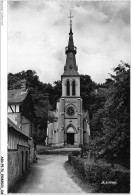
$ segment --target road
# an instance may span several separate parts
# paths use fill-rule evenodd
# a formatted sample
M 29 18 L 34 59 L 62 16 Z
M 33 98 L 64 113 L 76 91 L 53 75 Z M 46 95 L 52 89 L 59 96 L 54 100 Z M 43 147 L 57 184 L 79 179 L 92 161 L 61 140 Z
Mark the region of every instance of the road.
M 38 160 L 36 164 L 35 162 L 32 166 L 31 170 L 26 178 L 19 184 L 15 190 L 18 193 L 85 193 L 70 177 L 67 173 L 64 167 L 64 163 L 67 161 L 68 157 L 67 155 L 38 155 Z

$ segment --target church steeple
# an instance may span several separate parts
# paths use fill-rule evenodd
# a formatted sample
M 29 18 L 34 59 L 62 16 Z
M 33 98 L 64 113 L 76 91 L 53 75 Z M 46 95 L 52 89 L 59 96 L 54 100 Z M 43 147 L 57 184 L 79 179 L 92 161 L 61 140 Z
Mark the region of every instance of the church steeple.
M 66 54 L 71 51 L 76 54 L 76 50 L 78 49 L 74 46 L 73 36 L 72 27 L 72 20 L 73 16 L 72 16 L 70 11 L 70 16 L 67 18 L 70 18 L 70 28 L 69 37 L 68 46 L 66 48 L 65 54 L 66 52 Z
M 78 68 L 77 69 L 75 54 L 77 53 L 77 49 L 74 45 L 73 37 L 72 26 L 72 20 L 73 16 L 71 15 L 71 11 L 70 13 L 70 17 L 69 15 L 70 21 L 70 27 L 69 38 L 68 45 L 65 49 L 65 52 L 67 56 L 66 59 L 66 63 L 64 67 L 64 71 L 63 75 L 73 76 L 73 75 L 75 76 L 80 74 L 77 72 Z
M 70 21 L 70 29 L 69 36 L 68 49 L 70 46 L 70 48 L 74 46 L 73 38 L 72 25 L 72 19 L 70 19 L 74 17 L 72 16 L 71 15 L 71 11 L 70 13 L 70 17 L 69 15 Z

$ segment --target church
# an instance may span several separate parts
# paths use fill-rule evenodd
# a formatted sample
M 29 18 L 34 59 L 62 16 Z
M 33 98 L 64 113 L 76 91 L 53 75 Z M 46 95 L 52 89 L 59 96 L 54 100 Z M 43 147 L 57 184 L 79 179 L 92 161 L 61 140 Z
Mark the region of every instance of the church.
M 49 119 L 47 129 L 47 136 L 46 143 L 51 145 L 58 146 L 73 145 L 78 146 L 82 144 L 86 144 L 89 142 L 90 134 L 89 114 L 88 111 L 84 112 L 82 108 L 82 99 L 80 95 L 80 76 L 78 72 L 78 67 L 76 63 L 76 57 L 77 49 L 74 45 L 72 27 L 72 19 L 71 21 L 72 16 L 70 14 L 70 28 L 68 45 L 65 49 L 66 58 L 66 62 L 64 68 L 64 72 L 61 76 L 62 88 L 62 94 L 61 98 L 57 101 L 56 106 L 56 111 L 49 111 Z

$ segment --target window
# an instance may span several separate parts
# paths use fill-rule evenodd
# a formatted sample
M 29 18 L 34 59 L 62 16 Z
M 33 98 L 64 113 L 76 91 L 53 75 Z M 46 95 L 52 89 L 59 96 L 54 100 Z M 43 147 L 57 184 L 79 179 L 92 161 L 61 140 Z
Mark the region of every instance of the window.
M 72 85 L 72 95 L 75 96 L 76 94 L 76 93 L 75 80 L 73 80 Z
M 73 106 L 69 106 L 67 109 L 66 113 L 71 116 L 75 114 L 75 110 Z
M 67 89 L 67 96 L 71 95 L 70 94 L 70 83 L 68 79 L 67 83 L 67 87 L 66 85 Z

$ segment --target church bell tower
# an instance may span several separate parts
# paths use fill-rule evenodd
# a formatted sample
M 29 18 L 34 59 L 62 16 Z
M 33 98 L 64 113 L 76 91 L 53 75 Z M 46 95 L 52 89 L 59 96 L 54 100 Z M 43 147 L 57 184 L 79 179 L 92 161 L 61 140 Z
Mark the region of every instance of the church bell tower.
M 64 145 L 69 144 L 76 145 L 83 144 L 83 127 L 82 104 L 82 100 L 80 96 L 80 76 L 78 72 L 78 68 L 76 62 L 76 57 L 77 49 L 74 45 L 72 27 L 72 17 L 70 12 L 70 28 L 68 45 L 65 49 L 66 58 L 66 62 L 64 68 L 64 72 L 61 76 L 62 86 L 62 96 L 60 100 L 61 108 L 61 128 L 63 129 L 64 133 Z

